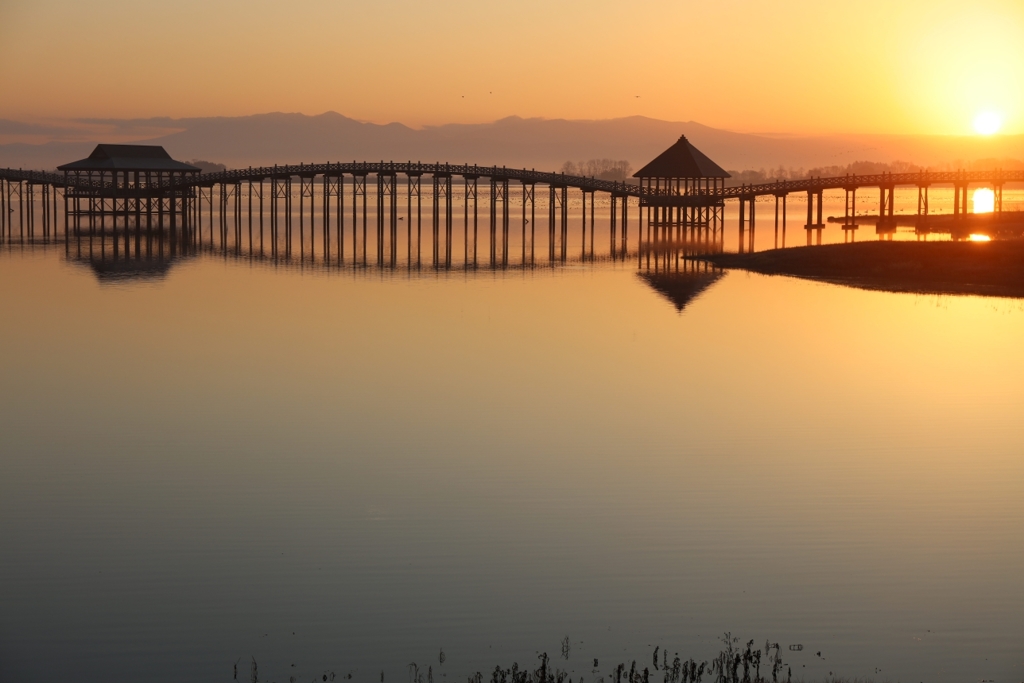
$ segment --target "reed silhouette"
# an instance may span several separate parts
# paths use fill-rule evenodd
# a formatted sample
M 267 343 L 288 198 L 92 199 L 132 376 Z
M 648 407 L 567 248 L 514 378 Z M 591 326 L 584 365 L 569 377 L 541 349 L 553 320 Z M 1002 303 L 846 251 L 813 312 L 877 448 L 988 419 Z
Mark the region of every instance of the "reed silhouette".
M 661 683 L 802 683 L 803 679 L 793 680 L 791 665 L 782 659 L 782 647 L 778 642 L 766 641 L 763 647 L 755 649 L 753 639 L 742 642 L 729 631 L 719 638 L 721 646 L 717 654 L 709 659 L 681 658 L 677 651 L 669 661 L 668 649 L 658 644 L 651 653 L 651 667 L 641 667 L 636 660 L 616 664 L 610 671 L 601 672 L 598 659 L 586 660 L 593 663 L 592 678 L 580 677 L 579 683 L 653 683 L 651 671 L 662 673 Z M 573 683 L 570 672 L 554 666 L 547 652 L 538 654 L 535 668 L 525 667 L 516 662 L 507 667 L 496 665 L 490 673 L 490 683 Z M 424 670 L 414 661 L 407 665 L 409 683 L 434 683 L 434 674 L 432 664 Z M 309 680 L 294 674 L 287 679 L 290 683 L 308 680 L 312 683 L 334 681 L 340 677 L 332 670 L 322 670 Z M 840 677 L 830 670 L 825 680 L 829 683 L 872 683 L 866 679 Z M 260 683 L 257 661 L 253 656 L 250 666 L 250 683 Z M 485 675 L 479 670 L 466 676 L 467 683 L 485 683 Z M 341 680 L 353 680 L 353 672 L 340 675 Z M 442 666 L 447 658 L 441 649 L 438 658 Z M 234 679 L 237 681 L 239 658 L 234 664 Z M 787 647 L 792 651 L 803 651 L 801 645 Z M 560 643 L 563 647 L 569 640 L 567 635 Z M 820 651 L 813 656 L 824 661 Z M 380 682 L 384 682 L 384 671 L 380 671 Z M 876 675 L 883 671 L 878 668 L 873 668 Z M 266 683 L 279 683 L 273 679 L 267 679 Z M 571 650 L 562 651 L 571 655 Z
M 724 633 L 720 640 L 724 646 L 712 660 L 681 659 L 677 652 L 669 664 L 667 650 L 657 646 L 652 654 L 653 670 L 663 672 L 663 683 L 702 683 L 707 676 L 716 683 L 792 683 L 791 668 L 782 660 L 780 644 L 767 641 L 763 649 L 754 649 L 754 640 L 750 640 L 740 648 L 740 641 L 730 633 Z M 571 683 L 568 672 L 551 666 L 547 652 L 538 655 L 539 665 L 536 669 L 521 668 L 517 662 L 505 668 L 497 664 L 490 675 L 490 683 Z M 651 683 L 651 667 L 638 668 L 636 660 L 632 660 L 627 670 L 625 662 L 614 666 L 613 683 Z M 484 677 L 480 671 L 467 677 L 467 683 L 482 683 Z M 566 637 L 562 642 L 564 659 L 569 660 Z M 770 665 L 770 678 L 768 672 L 762 675 L 762 661 Z M 411 668 L 411 683 L 422 683 Z M 598 660 L 595 658 L 593 674 L 599 675 Z M 597 679 L 599 683 L 606 681 L 603 676 Z

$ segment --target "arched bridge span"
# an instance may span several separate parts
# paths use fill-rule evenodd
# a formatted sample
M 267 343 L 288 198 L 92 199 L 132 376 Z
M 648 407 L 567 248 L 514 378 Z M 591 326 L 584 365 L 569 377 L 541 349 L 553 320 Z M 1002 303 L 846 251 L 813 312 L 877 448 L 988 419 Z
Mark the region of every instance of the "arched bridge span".
M 630 204 L 641 207 L 635 220 L 638 243 L 669 239 L 718 245 L 724 233 L 724 202 L 739 201 L 740 249 L 744 247 L 744 231 L 749 228 L 752 242 L 757 197 L 775 197 L 777 233 L 781 199 L 784 236 L 788 194 L 807 193 L 807 241 L 816 230 L 819 244 L 824 226 L 822 193 L 832 189 L 846 192 L 844 231 L 855 231 L 856 192 L 871 188 L 880 191 L 876 226 L 880 232 L 895 231 L 894 198 L 895 187 L 918 187 L 918 217 L 929 216 L 928 188 L 936 184 L 954 186 L 954 219 L 967 215 L 968 186 L 990 185 L 995 193 L 995 211 L 1001 214 L 1003 185 L 1024 182 L 1024 171 L 969 171 L 839 176 L 729 187 L 670 189 L 527 169 L 442 163 L 357 161 L 267 166 L 168 178 L 157 183 L 134 184 L 128 172 L 101 179 L 86 171 L 54 173 L 0 168 L 0 228 L 13 235 L 13 209 L 17 201 L 19 229 L 24 230 L 22 207 L 27 195 L 32 212 L 34 187 L 42 187 L 43 222 L 55 225 L 59 189 L 64 201 L 66 231 L 69 215 L 74 233 L 82 231 L 82 217 L 87 215 L 91 231 L 108 216 L 112 225 L 168 224 L 173 229 L 202 230 L 205 215 L 214 230 L 214 203 L 219 203 L 220 230 L 230 230 L 225 217 L 233 208 L 236 234 L 241 232 L 243 186 L 247 186 L 250 223 L 258 201 L 259 230 L 262 235 L 265 199 L 269 202 L 271 239 L 276 240 L 279 228 L 290 236 L 294 198 L 298 199 L 300 230 L 307 206 L 312 229 L 315 195 L 324 203 L 320 216 L 325 231 L 333 218 L 339 231 L 350 230 L 353 239 L 361 226 L 365 248 L 369 199 L 368 180 L 372 175 L 375 187 L 378 260 L 384 260 L 388 243 L 396 245 L 400 196 L 407 201 L 408 231 L 412 230 L 413 203 L 419 215 L 423 195 L 422 176 L 431 176 L 433 249 L 451 250 L 454 190 L 461 189 L 466 234 L 472 217 L 472 248 L 476 249 L 478 182 L 483 179 L 488 188 L 491 260 L 508 248 L 510 183 L 521 185 L 523 240 L 526 244 L 526 224 L 535 230 L 537 185 L 546 186 L 550 259 L 565 258 L 568 239 L 568 190 L 582 193 L 584 248 L 587 240 L 587 199 L 590 203 L 590 237 L 593 241 L 594 194 L 603 193 L 610 198 L 611 252 L 626 254 Z M 434 253 L 434 262 L 450 260 L 450 253 Z M 462 188 L 453 188 L 453 179 L 461 179 Z

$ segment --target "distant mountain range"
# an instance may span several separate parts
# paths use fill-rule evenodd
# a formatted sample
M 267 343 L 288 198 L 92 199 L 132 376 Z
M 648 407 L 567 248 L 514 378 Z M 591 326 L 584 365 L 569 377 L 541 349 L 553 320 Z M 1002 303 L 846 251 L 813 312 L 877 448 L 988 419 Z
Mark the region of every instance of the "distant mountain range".
M 669 122 L 638 116 L 606 120 L 525 119 L 513 116 L 486 124 L 452 124 L 414 129 L 399 123 L 381 124 L 361 122 L 333 112 L 317 115 L 273 113 L 239 117 L 125 120 L 77 120 L 44 126 L 0 119 L 0 166 L 46 169 L 87 156 L 97 142 L 140 142 L 163 145 L 177 160 L 199 159 L 236 166 L 351 160 L 440 161 L 558 170 L 564 162 L 601 158 L 629 161 L 636 170 L 683 135 L 727 170 L 842 166 L 857 161 L 893 162 L 899 159 L 925 166 L 948 166 L 988 159 L 1006 168 L 1019 167 L 1024 159 L 1024 135 L 987 137 L 969 136 L 845 135 L 809 137 L 735 133 L 692 122 Z

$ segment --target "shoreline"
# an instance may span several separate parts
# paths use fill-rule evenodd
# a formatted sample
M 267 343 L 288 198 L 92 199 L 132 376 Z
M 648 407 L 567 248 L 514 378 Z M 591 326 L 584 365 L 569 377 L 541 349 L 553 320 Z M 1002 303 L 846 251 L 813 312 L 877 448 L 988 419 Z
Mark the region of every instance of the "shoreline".
M 882 241 L 795 247 L 743 254 L 714 254 L 700 257 L 715 266 L 727 269 L 740 269 L 767 275 L 785 275 L 872 290 L 927 294 L 973 295 L 1016 298 L 1024 298 L 1024 240 L 997 240 L 989 242 L 900 242 Z

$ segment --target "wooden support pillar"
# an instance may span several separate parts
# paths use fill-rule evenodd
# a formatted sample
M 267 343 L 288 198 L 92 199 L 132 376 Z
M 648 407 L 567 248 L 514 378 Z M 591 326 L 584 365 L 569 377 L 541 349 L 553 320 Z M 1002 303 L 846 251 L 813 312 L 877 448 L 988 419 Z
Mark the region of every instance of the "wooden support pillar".
M 595 228 L 595 192 L 591 191 L 590 196 L 591 207 L 590 216 L 590 233 L 591 245 L 590 243 L 591 258 L 595 257 L 594 256 Z
M 527 189 L 527 183 L 522 183 L 521 232 L 521 263 L 525 265 L 527 261 L 526 256 L 526 235 L 527 217 L 526 213 L 527 202 L 530 197 L 530 194 Z
M 775 194 L 774 221 L 774 248 L 778 249 L 779 245 L 779 196 Z
M 613 260 L 616 258 L 616 222 L 618 209 L 617 204 L 617 198 L 613 193 L 609 197 L 609 208 L 610 206 L 609 223 L 610 251 L 610 255 Z
M 531 230 L 530 249 L 530 262 L 532 266 L 535 262 L 535 228 L 536 224 L 535 215 L 535 209 L 536 189 L 535 185 L 531 184 L 530 188 L 530 214 L 531 212 L 530 221 Z
M 450 173 L 444 177 L 445 183 L 445 205 L 446 227 L 446 255 L 445 262 L 447 267 L 451 267 L 452 243 L 453 217 L 452 186 L 452 179 Z M 505 208 L 505 222 L 507 226 L 507 205 Z
M 389 216 L 390 222 L 390 263 L 391 267 L 395 267 L 397 263 L 398 229 L 397 224 L 398 220 L 397 197 L 397 174 L 393 173 L 390 176 Z M 450 210 L 450 197 L 449 199 L 449 212 Z
M 817 216 L 816 225 L 818 229 L 818 240 L 820 245 L 821 230 L 823 229 L 824 222 L 823 217 L 823 191 L 819 190 L 817 194 Z
M 176 199 L 176 194 L 174 186 L 174 174 L 173 171 L 169 174 L 169 195 L 170 201 L 169 205 L 170 219 L 170 231 L 172 243 L 172 246 L 177 235 L 178 221 Z
M 135 248 L 135 255 L 137 259 L 141 257 L 141 236 L 142 214 L 142 202 L 143 186 L 141 173 L 137 170 L 134 177 L 135 212 L 135 237 L 136 241 Z
M 753 253 L 755 249 L 756 216 L 756 194 L 750 198 L 750 222 L 749 241 L 748 252 Z
M 740 196 L 739 201 L 739 253 L 744 253 L 745 247 L 745 206 L 746 202 L 744 198 Z
M 490 217 L 490 264 L 492 268 L 497 264 L 498 245 L 498 228 L 500 193 L 500 186 L 493 177 L 490 180 L 490 195 L 489 199 Z
M 783 195 L 782 200 L 782 247 L 785 248 L 786 244 L 787 214 L 787 201 L 788 195 Z
M 917 216 L 915 222 L 915 230 L 919 239 L 922 234 L 927 235 L 929 231 L 929 215 L 930 211 L 929 202 L 929 186 L 918 184 L 918 193 Z
M 322 215 L 321 225 L 322 233 L 322 246 L 325 265 L 329 266 L 331 257 L 330 246 L 330 226 L 329 222 L 330 208 L 330 197 L 331 193 L 330 180 L 328 175 L 330 164 L 322 177 L 322 203 L 321 207 Z M 249 234 L 249 249 L 251 255 L 252 245 L 252 212 L 251 189 L 251 180 L 250 187 L 248 212 Z
M 561 259 L 564 263 L 567 259 L 568 225 L 568 206 L 567 187 L 563 186 L 561 190 Z
M 367 194 L 367 181 L 368 175 L 364 174 L 361 178 L 362 222 L 362 264 L 364 267 L 368 265 L 367 257 L 368 249 L 368 217 Z
M 627 256 L 628 250 L 628 206 L 629 196 L 625 195 L 622 199 L 622 233 L 621 252 L 623 257 Z
M 358 213 L 357 209 L 358 199 L 358 188 L 360 181 L 360 176 L 353 174 L 352 195 L 352 262 L 354 267 L 358 262 Z M 365 183 L 365 176 L 363 180 Z
M 587 230 L 587 217 L 586 194 L 586 190 L 581 190 L 582 216 L 582 222 L 581 229 L 582 237 L 581 260 L 586 260 Z
M 473 196 L 473 230 L 474 234 L 473 247 L 473 262 L 474 268 L 477 264 L 478 253 L 477 249 L 478 229 L 478 186 L 477 179 L 475 176 L 472 180 Z
M 557 198 L 555 186 L 551 185 L 549 187 L 549 236 L 548 240 L 549 252 L 549 262 L 553 263 L 555 259 L 555 227 L 556 205 Z
M 383 174 L 378 173 L 376 183 L 376 245 L 377 263 L 378 267 L 383 266 L 384 256 L 384 243 L 385 199 L 384 195 L 385 191 L 384 178 Z M 436 189 L 435 191 L 435 202 L 436 200 Z
M 814 217 L 814 195 L 813 191 L 808 190 L 807 195 L 807 220 L 805 225 L 807 246 L 811 246 L 812 244 L 813 217 Z
M 440 227 L 439 223 L 440 219 L 439 178 L 436 172 L 432 179 L 432 254 L 432 265 L 435 269 L 439 264 L 439 233 Z
M 25 186 L 22 180 L 18 180 L 18 195 L 19 233 L 20 239 L 24 240 L 25 232 L 25 204 L 24 202 Z

